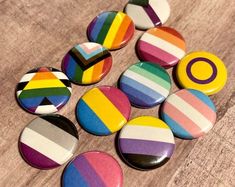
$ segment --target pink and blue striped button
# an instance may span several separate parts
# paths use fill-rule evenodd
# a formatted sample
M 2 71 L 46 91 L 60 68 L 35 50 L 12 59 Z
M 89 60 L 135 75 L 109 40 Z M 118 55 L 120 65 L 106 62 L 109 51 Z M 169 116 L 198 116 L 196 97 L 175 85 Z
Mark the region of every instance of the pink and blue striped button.
M 87 152 L 82 154 L 78 156 L 71 162 L 68 165 L 65 169 L 63 174 L 62 181 L 62 186 L 65 187 L 79 187 L 77 186 L 86 187 L 121 187 L 123 183 L 123 175 L 122 170 L 118 162 L 110 155 L 106 153 L 102 152 L 90 151 L 92 152 Z
M 212 128 L 216 121 L 216 110 L 214 105 L 211 99 L 203 93 L 199 91 L 191 89 L 183 89 L 169 96 L 164 103 L 161 112 L 161 116 L 164 121 L 169 125 L 173 132 L 175 136 L 179 137 L 183 139 L 193 139 L 202 136 L 206 133 Z

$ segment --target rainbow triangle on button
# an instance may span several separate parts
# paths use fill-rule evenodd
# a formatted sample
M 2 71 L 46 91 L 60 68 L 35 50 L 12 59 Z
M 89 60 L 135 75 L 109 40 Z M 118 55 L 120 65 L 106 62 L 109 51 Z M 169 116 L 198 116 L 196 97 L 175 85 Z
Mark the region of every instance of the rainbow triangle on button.
M 66 103 L 69 98 L 71 94 L 71 87 L 67 77 L 61 72 L 53 68 L 48 68 L 42 67 L 44 68 L 39 68 L 31 71 L 24 75 L 17 87 L 17 96 L 20 103 L 26 109 L 31 112 L 40 114 L 56 112 Z

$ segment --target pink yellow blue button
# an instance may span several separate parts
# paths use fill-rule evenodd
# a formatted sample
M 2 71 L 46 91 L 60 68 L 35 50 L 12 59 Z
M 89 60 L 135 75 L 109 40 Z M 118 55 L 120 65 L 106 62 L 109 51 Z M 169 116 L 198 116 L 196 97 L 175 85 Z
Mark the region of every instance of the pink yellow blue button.
M 227 79 L 227 71 L 225 65 L 221 59 L 215 55 L 208 52 L 200 51 L 196 52 L 194 52 L 190 53 L 183 58 L 179 63 L 176 70 L 176 77 L 180 85 L 184 88 L 190 88 L 194 89 L 199 90 L 208 95 L 211 95 L 216 93 L 223 89 L 226 83 Z
M 174 151 L 175 145 L 174 137 L 172 132 L 168 125 L 160 119 L 150 116 L 142 116 L 131 120 L 124 126 L 120 132 L 119 138 L 118 140 L 119 150 L 125 161 L 131 166 L 137 169 L 144 170 L 154 169 L 163 165 L 170 159 Z
M 122 170 L 118 162 L 110 155 L 106 153 L 102 152 L 94 151 L 89 152 L 83 153 L 74 158 L 74 160 L 69 163 L 65 169 L 63 173 L 62 180 L 62 186 L 65 187 L 123 187 L 123 175 Z
M 198 138 L 202 136 L 208 132 L 214 125 L 216 121 L 216 110 L 214 105 L 212 101 L 208 96 L 201 92 L 197 90 L 189 89 L 183 89 L 174 93 L 167 98 L 164 103 L 161 109 L 161 117 L 169 126 L 172 130 L 175 136 L 184 139 L 191 139 Z
M 78 102 L 76 111 L 76 115 L 80 125 L 87 131 L 93 134 L 98 135 L 109 135 L 118 131 L 125 125 L 129 118 L 131 109 L 130 103 L 126 95 L 120 90 L 114 87 L 108 86 L 102 86 L 91 89 L 82 96 Z
M 91 42 L 95 42 L 100 44 L 107 48 L 107 49 L 112 50 L 118 49 L 123 47 L 129 42 L 133 35 L 135 30 L 135 27 L 133 22 L 129 16 L 122 12 L 110 11 L 106 12 L 104 12 L 100 14 L 96 17 L 93 20 L 89 25 L 87 30 L 87 34 L 88 38 Z
M 162 25 L 166 22 L 170 15 L 170 8 L 169 4 L 167 0 L 129 0 L 128 3 L 125 8 L 125 13 L 129 15 L 132 19 L 134 22 L 137 29 L 145 30 L 153 27 Z

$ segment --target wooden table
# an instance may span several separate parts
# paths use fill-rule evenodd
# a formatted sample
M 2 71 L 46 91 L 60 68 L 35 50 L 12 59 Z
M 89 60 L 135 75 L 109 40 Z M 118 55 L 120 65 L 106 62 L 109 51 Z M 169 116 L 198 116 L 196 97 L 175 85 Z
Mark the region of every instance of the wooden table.
M 74 111 L 77 101 L 86 90 L 98 85 L 115 85 L 121 73 L 130 65 L 138 61 L 134 49 L 135 43 L 142 33 L 141 31 L 136 31 L 134 38 L 125 48 L 112 52 L 114 63 L 111 71 L 105 79 L 96 85 L 84 87 L 73 85 L 73 94 L 69 102 L 59 113 L 64 115 L 75 123 L 79 132 L 80 142 L 77 154 L 90 150 L 99 150 L 108 152 L 118 160 L 124 170 L 124 186 L 128 187 L 183 186 L 235 186 L 235 78 L 235 0 L 189 0 L 185 1 L 179 0 L 169 0 L 172 9 L 171 16 L 166 25 L 176 28 L 186 39 L 188 52 L 196 50 L 205 50 L 216 54 L 226 62 L 229 77 L 226 87 L 219 93 L 211 97 L 215 103 L 218 111 L 217 125 L 205 136 L 197 140 L 187 141 L 176 139 L 176 150 L 173 157 L 164 167 L 148 172 L 142 172 L 130 168 L 120 160 L 114 147 L 115 135 L 104 137 L 96 137 L 87 133 L 81 129 L 75 118 Z M 42 171 L 28 166 L 22 159 L 18 151 L 17 142 L 21 131 L 28 122 L 36 117 L 27 113 L 18 106 L 15 97 L 15 87 L 22 75 L 32 68 L 43 66 L 51 66 L 59 68 L 64 54 L 75 44 L 87 41 L 86 32 L 87 25 L 99 12 L 107 10 L 122 10 L 127 1 L 121 0 L 55 0 L 51 1 L 45 0 L 0 0 L 0 58 L 1 66 L 0 83 L 1 87 L 0 124 L 0 186 L 60 186 L 60 180 L 62 172 L 65 166 L 47 171 Z M 131 118 L 142 115 L 150 115 L 157 116 L 159 107 L 155 108 L 144 110 L 133 108 Z M 172 91 L 179 89 L 175 85 Z M 173 73 L 170 68 L 169 73 Z

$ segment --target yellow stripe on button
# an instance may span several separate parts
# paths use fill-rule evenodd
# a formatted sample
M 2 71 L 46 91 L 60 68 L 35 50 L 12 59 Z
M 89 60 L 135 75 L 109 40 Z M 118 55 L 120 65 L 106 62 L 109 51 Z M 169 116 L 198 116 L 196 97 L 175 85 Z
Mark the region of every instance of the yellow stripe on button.
M 144 117 L 139 117 L 134 119 L 130 121 L 129 121 L 127 125 L 142 126 L 146 126 L 153 127 L 162 128 L 169 129 L 169 127 L 161 120 L 154 117 L 148 116 L 142 116 Z
M 95 88 L 91 90 L 81 98 L 86 102 L 86 103 L 100 119 L 106 126 L 111 132 L 115 132 L 121 129 L 121 127 L 125 124 L 127 120 L 125 118 L 120 112 L 111 102 L 98 88 Z
M 92 82 L 92 78 L 93 74 L 94 66 L 91 66 L 91 67 L 84 71 L 83 74 L 82 79 L 82 83 L 87 84 L 91 83 Z
M 115 18 L 110 28 L 103 44 L 106 48 L 112 48 L 112 44 L 115 39 L 117 34 L 118 34 L 119 29 L 126 15 L 124 13 L 120 12 L 119 11 Z
M 56 79 L 51 79 L 47 80 L 34 80 L 29 82 L 24 89 L 25 90 L 34 89 L 43 88 L 47 88 L 62 87 L 66 87 L 60 80 Z

